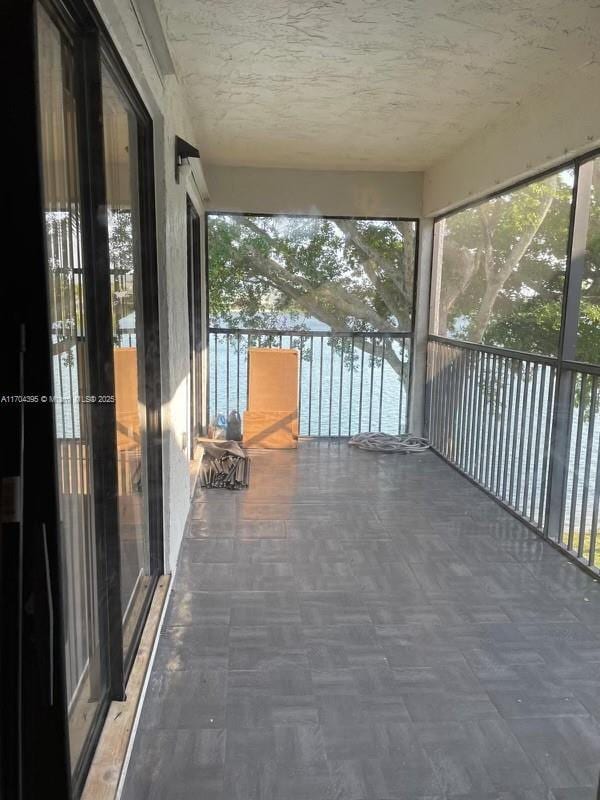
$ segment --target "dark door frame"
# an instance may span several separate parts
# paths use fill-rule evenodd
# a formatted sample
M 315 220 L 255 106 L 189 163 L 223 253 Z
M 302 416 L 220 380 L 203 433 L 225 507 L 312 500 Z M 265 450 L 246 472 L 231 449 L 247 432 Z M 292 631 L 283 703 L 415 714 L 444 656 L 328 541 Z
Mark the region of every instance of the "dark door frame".
M 187 265 L 188 309 L 189 331 L 190 371 L 190 428 L 188 448 L 190 458 L 194 459 L 194 444 L 196 436 L 201 435 L 203 394 L 202 377 L 202 355 L 203 349 L 202 326 L 202 267 L 201 244 L 201 225 L 200 216 L 188 195 L 186 195 L 186 205 Z
M 0 61 L 5 77 L 5 177 L 2 220 L 3 241 L 18 243 L 18 260 L 5 270 L 0 295 L 0 325 L 2 348 L 0 423 L 0 475 L 3 495 L 0 546 L 1 638 L 0 687 L 2 714 L 0 749 L 0 795 L 17 800 L 43 796 L 51 785 L 57 798 L 69 797 L 70 785 L 65 694 L 62 616 L 55 612 L 52 627 L 50 617 L 61 605 L 60 560 L 53 408 L 45 402 L 19 403 L 17 395 L 41 398 L 52 394 L 51 357 L 46 282 L 45 233 L 41 215 L 42 197 L 39 170 L 37 88 L 34 4 L 25 0 L 5 0 L 0 9 Z

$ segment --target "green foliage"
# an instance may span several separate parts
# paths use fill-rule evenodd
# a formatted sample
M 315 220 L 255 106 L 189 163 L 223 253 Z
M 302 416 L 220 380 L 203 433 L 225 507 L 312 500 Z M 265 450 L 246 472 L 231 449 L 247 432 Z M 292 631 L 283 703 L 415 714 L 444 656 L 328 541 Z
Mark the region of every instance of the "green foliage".
M 208 222 L 209 292 L 210 315 L 212 320 L 239 327 L 269 327 L 276 324 L 278 316 L 283 314 L 297 320 L 296 328 L 302 327 L 304 317 L 314 317 L 333 328 L 363 330 L 405 328 L 410 325 L 412 286 L 414 271 L 414 226 L 410 223 L 403 228 L 393 222 L 366 220 L 334 220 L 314 217 L 247 217 L 239 215 L 211 215 Z
M 440 333 L 447 333 L 458 338 L 519 350 L 550 355 L 557 355 L 560 330 L 572 195 L 573 171 L 567 170 L 559 174 L 504 194 L 481 205 L 456 214 L 446 219 L 440 304 Z M 577 351 L 577 359 L 597 363 L 600 359 L 600 203 L 593 195 L 591 207 L 585 277 L 582 288 L 581 315 Z M 523 239 L 529 244 L 505 277 L 501 272 Z M 491 309 L 485 318 L 481 310 L 486 290 L 498 283 Z
M 119 321 L 135 311 L 134 278 L 134 243 L 132 213 L 129 209 L 110 208 L 108 230 L 110 261 L 111 297 L 113 312 L 113 337 L 115 345 L 119 346 L 121 339 Z
M 335 330 L 407 330 L 411 327 L 415 242 L 414 225 L 392 221 L 226 215 L 211 215 L 208 223 L 210 319 L 234 327 L 279 327 L 282 314 L 297 329 L 304 327 L 306 317 L 314 317 Z M 445 223 L 438 332 L 459 338 L 541 354 L 556 355 L 559 341 L 574 174 L 571 169 L 511 191 L 448 218 Z M 600 197 L 592 195 L 586 264 L 582 292 L 577 359 L 594 363 L 600 362 Z M 595 186 L 600 186 L 600 167 L 596 169 Z

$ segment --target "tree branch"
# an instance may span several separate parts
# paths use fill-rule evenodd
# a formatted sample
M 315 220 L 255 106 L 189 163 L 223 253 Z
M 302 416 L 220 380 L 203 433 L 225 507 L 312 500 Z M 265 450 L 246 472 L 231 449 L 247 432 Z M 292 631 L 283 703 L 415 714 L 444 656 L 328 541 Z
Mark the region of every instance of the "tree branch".
M 343 220 L 336 220 L 335 224 L 345 236 L 346 240 L 350 240 L 364 256 L 363 266 L 374 287 L 392 315 L 400 320 L 400 312 L 407 309 L 399 309 L 395 298 L 387 291 L 377 270 L 381 270 L 384 278 L 389 278 L 410 310 L 412 306 L 412 294 L 406 290 L 405 286 L 398 278 L 400 272 L 396 264 L 385 257 L 365 240 L 351 223 Z M 406 248 L 405 233 L 400 232 L 403 238 L 403 244 Z
M 255 248 L 251 242 L 247 242 L 253 253 L 252 269 L 261 268 L 261 274 L 268 279 L 279 282 L 277 288 L 291 296 L 318 318 L 325 322 L 320 313 L 321 307 L 318 302 L 330 303 L 343 317 L 354 317 L 369 323 L 376 330 L 387 330 L 390 326 L 389 322 L 381 317 L 370 305 L 343 289 L 340 285 L 333 283 L 322 284 L 316 287 L 299 275 L 282 267 L 271 257 L 266 256 Z M 240 223 L 267 240 L 274 250 L 278 250 L 277 241 L 247 218 L 239 218 Z
M 472 279 L 477 272 L 478 264 L 478 260 L 475 253 L 463 248 L 456 247 L 455 252 L 456 256 L 460 259 L 463 269 L 459 271 L 461 279 L 455 283 L 453 290 L 447 289 L 444 299 L 440 298 L 440 306 L 438 314 L 438 324 L 441 335 L 445 335 L 447 331 L 447 320 L 449 314 L 457 300 L 464 292 Z M 448 240 L 444 245 L 445 249 L 454 246 Z
M 248 268 L 253 275 L 259 274 L 270 282 L 272 286 L 294 300 L 307 312 L 328 326 L 334 331 L 352 333 L 352 329 L 346 322 L 346 317 L 354 317 L 370 323 L 374 329 L 373 336 L 377 339 L 376 332 L 385 330 L 390 326 L 371 307 L 335 284 L 325 284 L 315 287 L 303 277 L 284 268 L 273 259 L 257 250 L 252 243 L 246 242 L 252 252 L 252 261 Z M 384 351 L 383 345 L 376 345 L 373 353 L 372 342 L 358 335 L 354 341 L 354 348 L 384 359 L 400 378 L 407 367 L 389 345 Z M 247 218 L 239 218 L 240 222 L 255 233 L 266 237 L 273 249 L 278 250 L 276 240 Z
M 496 273 L 486 273 L 486 288 L 477 312 L 469 328 L 470 337 L 473 341 L 480 342 L 491 318 L 492 312 L 499 294 L 512 273 L 518 266 L 540 228 L 552 205 L 554 198 L 551 193 L 542 203 L 537 218 L 527 225 L 518 240 L 512 247 L 504 263 Z

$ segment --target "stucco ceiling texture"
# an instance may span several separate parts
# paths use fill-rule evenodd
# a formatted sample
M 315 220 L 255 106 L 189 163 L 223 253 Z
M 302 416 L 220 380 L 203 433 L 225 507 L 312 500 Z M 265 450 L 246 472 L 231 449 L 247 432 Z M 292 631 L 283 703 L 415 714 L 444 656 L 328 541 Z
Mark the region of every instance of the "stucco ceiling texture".
M 528 102 L 543 87 L 597 67 L 600 56 L 600 3 L 596 0 L 359 0 L 159 0 L 159 9 L 173 56 L 188 94 L 201 153 L 206 163 L 248 166 L 360 170 L 422 170 L 442 158 L 516 104 Z

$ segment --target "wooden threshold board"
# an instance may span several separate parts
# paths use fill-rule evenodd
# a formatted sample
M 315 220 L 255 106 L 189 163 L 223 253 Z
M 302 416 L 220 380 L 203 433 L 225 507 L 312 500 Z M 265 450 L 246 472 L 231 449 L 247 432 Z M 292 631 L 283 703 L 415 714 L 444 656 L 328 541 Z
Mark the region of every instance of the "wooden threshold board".
M 170 575 L 164 575 L 159 578 L 126 688 L 126 699 L 122 701 L 113 701 L 110 706 L 103 729 L 87 778 L 81 800 L 111 800 L 115 799 L 144 682 L 159 626 L 170 580 Z

